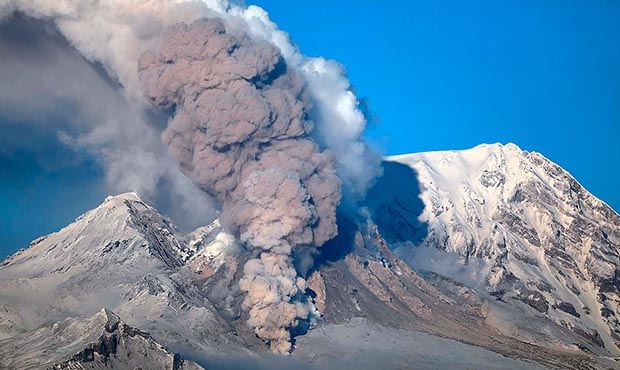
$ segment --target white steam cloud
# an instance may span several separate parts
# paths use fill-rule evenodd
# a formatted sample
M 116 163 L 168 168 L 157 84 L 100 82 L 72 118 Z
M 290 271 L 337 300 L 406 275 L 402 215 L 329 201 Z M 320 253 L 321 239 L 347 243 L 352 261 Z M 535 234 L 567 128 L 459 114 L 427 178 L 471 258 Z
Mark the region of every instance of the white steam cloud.
M 113 192 L 136 191 L 149 200 L 161 205 L 174 219 L 181 215 L 186 227 L 193 227 L 204 224 L 214 217 L 214 208 L 208 197 L 202 192 L 179 170 L 177 162 L 167 151 L 160 138 L 160 129 L 153 124 L 153 117 L 146 114 L 139 106 L 124 98 L 117 83 L 105 78 L 99 69 L 87 63 L 48 22 L 41 22 L 17 16 L 9 22 L 0 24 L 0 54 L 2 58 L 0 65 L 0 116 L 5 129 L 9 132 L 15 132 L 16 125 L 22 125 L 20 138 L 4 139 L 3 148 L 12 151 L 28 147 L 29 152 L 50 145 L 67 145 L 63 158 L 56 157 L 56 166 L 64 166 L 64 162 L 71 162 L 72 158 L 67 157 L 73 147 L 76 159 L 83 155 L 96 158 L 106 172 L 107 189 Z M 43 138 L 25 137 L 23 133 L 29 130 L 39 134 L 45 132 L 47 140 L 57 138 L 56 143 L 40 142 Z M 44 160 L 50 153 L 41 153 Z

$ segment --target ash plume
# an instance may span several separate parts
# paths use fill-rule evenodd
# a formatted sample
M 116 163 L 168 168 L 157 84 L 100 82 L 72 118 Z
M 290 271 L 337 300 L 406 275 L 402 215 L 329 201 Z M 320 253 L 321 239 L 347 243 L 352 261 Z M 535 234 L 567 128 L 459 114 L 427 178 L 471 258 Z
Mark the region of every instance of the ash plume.
M 138 120 L 118 113 L 115 104 L 110 114 L 121 119 L 95 121 L 87 132 L 63 142 L 97 154 L 111 183 L 123 182 L 123 192 L 138 187 L 157 194 L 163 182 L 172 182 L 170 189 L 181 202 L 180 213 L 204 207 L 205 202 L 193 201 L 208 193 L 223 206 L 222 223 L 253 251 L 254 257 L 247 265 L 240 285 L 247 293 L 244 305 L 256 333 L 271 344 L 274 351 L 285 352 L 289 347 L 289 329 L 300 319 L 310 317 L 316 308 L 304 301 L 305 282 L 298 275 L 308 269 L 319 246 L 336 234 L 335 209 L 344 193 L 350 200 L 362 196 L 380 172 L 380 157 L 369 150 L 362 137 L 366 122 L 343 66 L 332 60 L 304 56 L 286 33 L 270 20 L 267 12 L 259 7 L 239 5 L 227 0 L 119 0 L 94 1 L 72 0 L 0 0 L 0 21 L 7 20 L 16 13 L 50 23 L 85 60 L 101 67 L 112 81 L 120 83 L 122 102 L 138 115 Z M 148 100 L 155 105 L 174 108 L 175 113 L 159 140 L 158 129 L 150 125 L 144 111 L 150 109 Z
M 256 258 L 250 259 L 244 267 L 244 275 L 239 284 L 246 295 L 242 306 L 249 314 L 248 323 L 259 337 L 268 342 L 274 352 L 285 353 L 290 350 L 290 330 L 300 319 L 307 320 L 316 310 L 310 303 L 304 303 L 305 281 L 298 275 L 292 261 L 296 252 L 307 255 L 337 234 L 336 208 L 341 198 L 340 180 L 336 174 L 334 156 L 329 150 L 322 151 L 312 138 L 313 124 L 308 117 L 310 101 L 302 76 L 289 68 L 278 50 L 266 41 L 255 40 L 240 30 L 228 31 L 223 20 L 216 19 L 200 19 L 189 24 L 179 23 L 163 33 L 158 47 L 143 54 L 139 61 L 139 76 L 145 94 L 150 101 L 158 106 L 175 108 L 175 113 L 161 137 L 179 161 L 181 168 L 199 187 L 222 203 L 221 218 L 224 226 L 250 248 Z

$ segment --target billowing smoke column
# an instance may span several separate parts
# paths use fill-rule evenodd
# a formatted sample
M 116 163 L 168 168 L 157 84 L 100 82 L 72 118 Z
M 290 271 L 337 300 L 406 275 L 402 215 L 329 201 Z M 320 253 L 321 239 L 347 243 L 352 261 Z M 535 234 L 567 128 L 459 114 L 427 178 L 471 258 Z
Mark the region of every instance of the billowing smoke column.
M 0 22 L 16 12 L 53 23 L 62 35 L 88 61 L 97 63 L 123 87 L 123 96 L 130 109 L 140 114 L 146 108 L 145 95 L 156 105 L 174 108 L 175 113 L 162 136 L 169 150 L 158 140 L 157 130 L 144 119 L 116 112 L 95 122 L 85 137 L 65 141 L 84 147 L 99 156 L 111 184 L 125 184 L 142 193 L 158 191 L 160 181 L 171 178 L 187 213 L 205 204 L 195 201 L 206 192 L 217 198 L 223 207 L 222 220 L 226 227 L 253 250 L 253 258 L 246 264 L 240 286 L 246 293 L 243 306 L 257 335 L 270 343 L 275 352 L 286 352 L 289 348 L 290 330 L 298 319 L 307 318 L 315 309 L 304 300 L 305 281 L 297 276 L 308 267 L 319 246 L 336 234 L 335 209 L 341 197 L 341 184 L 350 200 L 360 197 L 380 172 L 380 157 L 368 149 L 362 138 L 366 123 L 343 67 L 335 61 L 304 56 L 286 34 L 271 21 L 266 11 L 256 6 L 241 6 L 227 0 L 0 0 Z M 178 175 L 177 159 L 182 170 L 192 181 Z M 330 151 L 320 151 L 316 142 Z M 202 18 L 216 18 L 221 20 L 197 20 Z M 168 158 L 171 151 L 176 159 Z
M 222 202 L 222 223 L 255 253 L 244 267 L 244 275 L 238 285 L 246 294 L 242 307 L 249 313 L 248 323 L 259 337 L 268 342 L 274 352 L 285 353 L 290 350 L 290 329 L 300 320 L 312 316 L 315 309 L 312 304 L 304 301 L 305 281 L 299 277 L 293 264 L 293 254 L 311 255 L 315 249 L 337 234 L 336 208 L 341 198 L 340 181 L 336 174 L 334 156 L 328 151 L 321 151 L 312 138 L 313 123 L 307 118 L 310 102 L 303 77 L 288 67 L 278 49 L 267 42 L 253 39 L 240 30 L 229 32 L 223 21 L 218 19 L 201 19 L 188 24 L 177 24 L 163 33 L 158 47 L 143 54 L 139 61 L 139 77 L 147 97 L 156 105 L 175 108 L 175 113 L 161 137 L 179 161 L 182 169 L 199 187 Z

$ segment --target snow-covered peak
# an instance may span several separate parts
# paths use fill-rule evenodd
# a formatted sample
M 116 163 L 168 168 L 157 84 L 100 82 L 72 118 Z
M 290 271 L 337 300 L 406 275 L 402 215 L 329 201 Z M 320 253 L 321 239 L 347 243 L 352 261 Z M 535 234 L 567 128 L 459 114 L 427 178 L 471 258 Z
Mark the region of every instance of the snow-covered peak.
M 385 159 L 404 163 L 411 160 L 415 161 L 421 157 L 426 158 L 437 163 L 442 161 L 446 162 L 458 158 L 464 159 L 473 164 L 482 162 L 487 159 L 496 157 L 520 155 L 524 152 L 519 146 L 513 143 L 494 143 L 490 144 L 484 143 L 471 148 L 462 150 L 442 150 L 417 153 L 413 153 L 390 156 Z
M 576 328 L 595 343 L 603 343 L 609 352 L 619 353 L 616 343 L 620 345 L 620 315 L 616 301 L 605 297 L 606 292 L 620 293 L 620 218 L 617 213 L 591 194 L 566 171 L 539 153 L 526 151 L 513 144 L 483 144 L 467 150 L 430 152 L 395 156 L 386 159 L 406 165 L 415 170 L 421 191 L 419 196 L 424 205 L 418 221 L 427 225 L 427 232 L 421 244 L 424 248 L 400 248 L 401 252 L 418 268 L 432 270 L 501 295 L 502 299 L 514 298 L 522 301 L 548 316 L 562 327 Z M 445 256 L 427 253 L 437 249 L 448 252 Z
M 142 201 L 142 200 L 138 195 L 136 192 L 125 192 L 127 193 L 123 193 L 116 195 L 111 195 L 105 198 L 103 205 L 104 204 L 113 203 L 117 203 L 122 202 L 126 200 L 135 201 Z
M 444 213 L 443 209 L 453 209 L 459 212 L 448 212 L 442 216 L 445 221 L 451 221 L 447 218 L 466 216 L 475 218 L 476 223 L 482 223 L 482 219 L 489 220 L 500 202 L 506 199 L 517 184 L 524 182 L 528 176 L 528 166 L 525 162 L 529 154 L 513 144 L 502 145 L 503 144 L 483 144 L 467 150 L 457 151 L 439 151 L 388 157 L 387 160 L 406 164 L 416 170 L 419 182 L 427 189 L 427 194 L 433 198 L 431 213 L 438 216 Z
M 505 145 L 497 144 L 482 144 L 470 149 L 458 151 L 454 150 L 448 151 L 436 151 L 421 153 L 399 155 L 385 158 L 389 161 L 394 161 L 406 164 L 419 170 L 430 179 L 441 182 L 444 187 L 458 188 L 462 183 L 474 180 L 481 175 L 483 171 L 507 173 L 509 169 L 512 174 L 516 174 L 524 157 L 527 153 L 514 144 L 510 143 Z
M 14 269 L 23 270 L 18 266 L 22 263 L 28 263 L 28 270 L 32 273 L 56 271 L 80 270 L 85 266 L 90 266 L 121 261 L 125 262 L 140 255 L 153 255 L 170 267 L 180 265 L 179 251 L 182 247 L 182 238 L 177 238 L 177 231 L 172 223 L 143 201 L 134 193 L 125 193 L 115 196 L 107 197 L 102 204 L 80 216 L 73 223 L 54 233 L 34 240 L 28 248 L 21 250 L 3 262 L 4 267 L 0 272 L 6 274 Z
M 173 344 L 182 349 L 216 346 L 220 350 L 236 340 L 225 322 L 218 317 L 205 295 L 193 283 L 194 274 L 184 265 L 188 256 L 187 243 L 170 222 L 132 192 L 106 198 L 101 205 L 79 217 L 76 221 L 57 232 L 35 240 L 30 246 L 7 259 L 0 268 L 0 340 L 27 333 L 47 323 L 78 316 L 85 317 L 94 315 L 104 307 L 108 307 L 130 323 L 157 335 L 167 344 Z M 103 311 L 107 323 L 116 320 L 112 313 Z

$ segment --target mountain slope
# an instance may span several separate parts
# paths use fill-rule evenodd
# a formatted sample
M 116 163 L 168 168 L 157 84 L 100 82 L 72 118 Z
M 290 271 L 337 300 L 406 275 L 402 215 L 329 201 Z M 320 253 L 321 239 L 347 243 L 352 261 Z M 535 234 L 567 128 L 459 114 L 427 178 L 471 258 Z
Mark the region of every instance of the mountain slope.
M 494 192 L 472 187 L 467 191 L 447 185 L 433 187 L 439 178 L 427 178 L 428 186 L 418 183 L 418 175 L 409 165 L 384 161 L 384 173 L 365 201 L 367 209 L 357 209 L 339 214 L 339 236 L 322 247 L 307 277 L 309 288 L 305 293 L 323 315 L 318 322 L 294 328 L 295 343 L 292 361 L 263 356 L 266 347 L 246 324 L 247 316 L 241 309 L 243 295 L 238 285 L 245 263 L 252 254 L 216 221 L 183 237 L 168 220 L 132 193 L 107 198 L 105 202 L 60 231 L 37 240 L 28 247 L 5 260 L 0 268 L 0 354 L 12 361 L 35 357 L 45 348 L 45 362 L 71 367 L 72 356 L 93 349 L 101 331 L 86 330 L 81 337 L 72 329 L 66 335 L 72 341 L 52 347 L 55 330 L 88 326 L 99 315 L 113 315 L 101 307 L 114 311 L 132 328 L 148 331 L 158 343 L 209 368 L 230 368 L 238 365 L 249 368 L 295 367 L 322 368 L 356 364 L 351 354 L 368 352 L 368 340 L 348 340 L 343 330 L 364 334 L 382 347 L 378 358 L 370 356 L 364 366 L 396 352 L 401 354 L 386 363 L 395 368 L 407 364 L 443 365 L 454 368 L 480 367 L 480 358 L 487 358 L 504 367 L 521 368 L 541 366 L 577 369 L 603 368 L 616 365 L 607 346 L 610 337 L 597 336 L 586 330 L 598 330 L 608 322 L 582 319 L 573 323 L 557 319 L 569 314 L 570 306 L 557 304 L 552 294 L 566 293 L 550 283 L 548 271 L 525 270 L 522 259 L 513 257 L 513 253 L 533 250 L 522 241 L 532 239 L 516 221 L 493 221 L 500 226 L 484 227 L 486 214 L 496 215 L 491 209 L 472 207 L 458 197 L 480 190 L 480 206 L 492 205 L 517 214 L 526 201 L 507 203 Z M 481 168 L 465 167 L 469 171 L 456 182 L 477 180 L 492 160 L 478 159 Z M 500 232 L 493 229 L 500 229 L 508 247 L 501 247 L 485 240 Z M 157 345 L 144 350 L 155 358 L 169 359 Z M 544 287 L 549 284 L 552 295 L 537 295 L 532 287 Z M 615 299 L 607 283 L 598 285 L 608 299 Z M 584 237 L 589 227 L 576 231 L 573 238 Z M 462 353 L 460 360 L 447 355 L 448 350 Z M 438 177 L 442 173 L 429 165 L 428 172 Z M 444 210 L 436 215 L 430 211 L 436 205 Z M 592 293 L 582 284 L 582 298 Z M 543 301 L 548 303 L 547 313 L 539 311 Z M 400 343 L 406 346 L 417 353 L 404 353 Z M 436 343 L 437 347 L 420 345 L 420 341 Z M 127 362 L 120 351 L 123 362 L 113 365 L 122 368 Z M 556 274 L 577 275 L 571 269 Z M 538 286 L 527 280 L 536 275 Z M 519 249 L 511 244 L 513 239 L 521 243 Z M 553 210 L 549 204 L 542 202 L 543 209 Z M 526 195 L 532 186 L 521 187 Z M 472 237 L 466 244 L 457 242 Z M 42 361 L 32 366 L 41 369 Z M 607 234 L 612 241 L 616 234 Z
M 108 310 L 104 309 L 91 317 L 82 319 L 70 318 L 30 331 L 0 342 L 0 367 L 9 369 L 29 369 L 48 368 L 56 370 L 87 369 L 106 369 L 131 370 L 138 369 L 197 370 L 204 369 L 193 362 L 184 361 L 177 355 L 171 353 L 152 339 L 148 334 L 127 325 L 116 315 Z
M 567 172 L 538 153 L 524 151 L 513 144 L 479 145 L 471 150 L 422 153 L 390 157 L 389 161 L 406 165 L 416 171 L 419 184 L 409 185 L 422 188 L 419 196 L 422 202 L 417 225 L 406 225 L 397 233 L 388 226 L 382 228 L 398 254 L 439 286 L 453 292 L 457 281 L 493 300 L 487 320 L 507 334 L 538 343 L 575 342 L 592 352 L 620 356 L 619 296 L 620 280 L 620 218 L 617 213 L 587 191 Z M 410 208 L 391 199 L 386 199 L 380 204 L 391 212 L 391 225 L 397 220 L 411 220 Z M 378 214 L 378 224 L 388 225 L 385 215 Z
M 58 232 L 36 240 L 29 247 L 8 258 L 0 269 L 0 337 L 6 338 L 35 329 L 45 324 L 62 320 L 68 317 L 89 317 L 105 307 L 119 314 L 128 324 L 149 332 L 176 351 L 190 352 L 242 351 L 243 347 L 227 321 L 221 318 L 205 294 L 193 284 L 193 274 L 183 265 L 189 251 L 183 237 L 179 236 L 171 223 L 132 193 L 107 198 L 103 204 L 80 217 L 73 223 Z
M 553 346 L 542 346 L 524 342 L 503 334 L 485 321 L 485 307 L 479 302 L 469 302 L 459 297 L 453 297 L 444 293 L 425 280 L 394 254 L 372 220 L 368 220 L 366 227 L 360 227 L 354 234 L 354 247 L 343 260 L 330 262 L 315 272 L 320 278 L 310 280 L 313 291 L 317 285 L 325 285 L 324 321 L 331 327 L 346 324 L 360 317 L 384 327 L 408 331 L 418 331 L 487 349 L 511 358 L 526 361 L 533 368 L 533 362 L 550 367 L 561 367 L 569 369 L 579 369 L 606 365 L 596 364 L 598 360 L 585 355 L 578 348 L 569 343 Z M 510 365 L 514 367 L 529 367 L 524 363 Z M 321 280 L 323 284 L 313 284 L 313 280 Z M 337 239 L 335 243 L 343 242 Z M 440 352 L 446 349 L 438 348 Z

